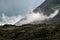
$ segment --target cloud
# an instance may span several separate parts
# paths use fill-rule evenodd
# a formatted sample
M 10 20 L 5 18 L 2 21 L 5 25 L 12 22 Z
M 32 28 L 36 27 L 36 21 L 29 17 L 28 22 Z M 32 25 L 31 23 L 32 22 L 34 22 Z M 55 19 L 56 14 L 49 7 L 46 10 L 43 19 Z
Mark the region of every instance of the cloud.
M 9 24 L 14 24 L 15 23 L 23 17 L 19 15 L 17 16 L 10 16 L 12 17 L 7 16 L 3 13 L 1 18 L 2 20 L 0 23 L 0 25 Z
M 41 21 L 52 19 L 53 18 L 58 14 L 59 10 L 57 10 L 59 9 L 55 10 L 55 12 L 51 13 L 49 16 L 45 15 L 42 13 L 36 12 L 38 13 L 31 12 L 24 17 L 20 15 L 14 16 L 10 16 L 10 17 L 5 15 L 3 12 L 1 19 L 3 20 L 1 22 L 0 20 L 0 25 L 9 24 L 22 25 L 25 24 L 34 24 L 34 22 L 41 23 L 43 22 Z M 16 23 L 17 24 L 15 24 L 15 23 Z
M 29 24 L 33 24 L 33 22 L 41 23 L 42 21 L 51 19 L 52 18 L 53 18 L 58 14 L 59 10 L 58 9 L 56 10 L 48 16 L 43 14 L 43 13 L 36 12 L 38 13 L 36 13 L 32 12 L 26 15 L 23 19 L 23 20 L 18 21 L 16 24 L 17 25 Z M 24 19 L 25 19 L 25 20 L 24 21 Z
M 20 15 L 18 14 L 24 15 L 28 12 L 32 11 L 34 9 L 44 2 L 44 0 L 0 0 L 0 15 L 1 17 L 3 11 L 6 15 L 10 16 L 17 15 L 15 14 Z

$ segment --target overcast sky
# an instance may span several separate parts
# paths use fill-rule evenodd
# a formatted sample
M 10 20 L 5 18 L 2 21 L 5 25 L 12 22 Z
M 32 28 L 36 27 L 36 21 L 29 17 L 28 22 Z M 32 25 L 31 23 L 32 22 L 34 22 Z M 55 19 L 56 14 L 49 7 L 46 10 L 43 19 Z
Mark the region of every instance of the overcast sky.
M 5 14 L 7 16 L 12 16 L 10 17 L 14 16 L 21 15 L 23 16 L 26 15 L 26 14 L 34 9 L 45 1 L 46 0 L 0 0 L 0 22 L 2 19 L 1 20 L 2 14 Z
M 44 0 L 0 0 L 0 17 L 2 13 L 4 13 L 9 16 L 21 14 L 19 15 L 23 15 L 29 11 L 30 11 L 42 3 Z

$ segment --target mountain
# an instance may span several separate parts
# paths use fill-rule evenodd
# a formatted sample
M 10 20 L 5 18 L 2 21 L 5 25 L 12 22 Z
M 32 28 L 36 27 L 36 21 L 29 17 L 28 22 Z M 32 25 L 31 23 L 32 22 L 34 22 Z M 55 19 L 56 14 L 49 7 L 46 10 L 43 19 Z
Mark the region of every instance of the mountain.
M 54 12 L 54 10 L 59 9 L 59 11 L 58 15 L 57 15 L 52 19 L 51 19 L 48 21 L 45 20 L 45 22 L 60 22 L 59 19 L 60 21 L 60 0 L 46 0 L 43 4 L 37 7 L 34 11 L 35 13 L 38 12 L 43 12 L 44 14 L 49 16 L 50 14 Z
M 60 20 L 60 0 L 47 0 L 44 2 L 42 4 L 33 10 L 33 13 L 29 13 L 29 15 L 26 16 L 17 22 L 17 23 L 15 23 L 16 25 L 22 25 L 22 24 L 31 24 L 32 23 L 32 24 L 37 24 L 41 22 L 41 23 L 52 23 L 52 22 L 60 22 L 59 20 Z M 32 16 L 33 13 L 35 13 L 38 16 L 37 13 L 40 13 L 40 14 L 43 13 L 43 15 L 42 16 L 40 15 L 40 18 L 37 19 L 40 19 L 40 20 L 43 19 L 42 21 L 39 22 L 38 20 L 37 21 L 35 21 L 37 18 L 33 21 L 26 23 L 27 20 L 30 21 L 30 20 L 28 20 L 29 16 L 32 17 L 34 19 Z M 51 14 L 54 13 L 56 9 L 57 10 L 58 8 L 59 12 L 54 17 L 47 20 L 44 20 L 47 19 Z M 45 19 L 44 16 L 45 16 Z M 44 19 L 43 18 L 44 18 Z M 32 19 L 31 20 L 32 20 Z

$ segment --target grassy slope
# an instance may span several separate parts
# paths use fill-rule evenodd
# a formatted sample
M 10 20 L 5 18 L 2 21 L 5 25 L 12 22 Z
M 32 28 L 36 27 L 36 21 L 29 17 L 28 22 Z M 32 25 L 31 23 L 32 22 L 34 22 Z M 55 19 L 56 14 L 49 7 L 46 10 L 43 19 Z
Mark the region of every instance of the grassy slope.
M 19 26 L 11 25 L 5 25 L 1 27 L 0 28 L 0 40 L 60 40 L 60 24 L 58 23 L 59 24 L 55 23 L 54 23 L 52 24 L 43 24 L 31 25 L 31 24 Z

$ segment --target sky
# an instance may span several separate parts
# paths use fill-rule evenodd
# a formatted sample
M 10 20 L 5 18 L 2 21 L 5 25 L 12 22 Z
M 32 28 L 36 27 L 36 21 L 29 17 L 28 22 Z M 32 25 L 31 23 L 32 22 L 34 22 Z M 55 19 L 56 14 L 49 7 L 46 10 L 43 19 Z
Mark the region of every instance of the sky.
M 17 16 L 20 19 L 19 17 L 24 16 L 29 12 L 31 12 L 34 9 L 43 3 L 45 0 L 0 0 L 0 21 L 2 21 L 2 22 L 0 22 L 1 24 L 2 22 L 4 23 L 3 21 L 6 21 L 2 19 L 5 19 L 4 17 L 5 16 L 5 17 L 9 17 L 8 19 L 9 19 L 8 21 L 10 20 L 10 18 L 13 19 L 13 22 L 14 20 L 17 20 L 13 18 L 16 18 Z M 7 18 L 6 19 L 7 20 Z M 19 16 L 20 15 L 20 16 Z M 3 21 L 2 20 L 3 20 Z M 6 22 L 7 22 L 7 21 Z

